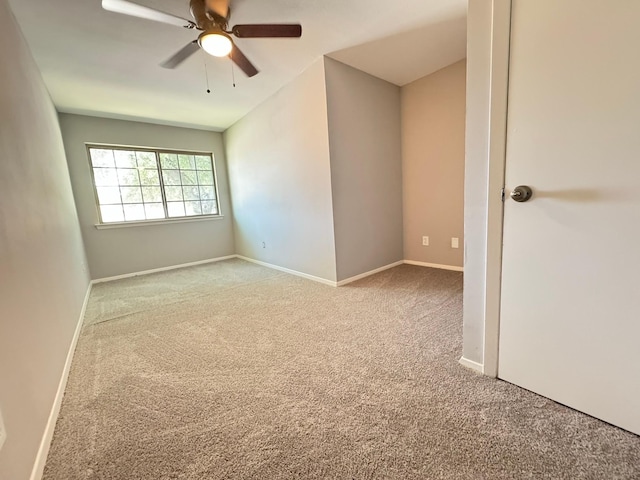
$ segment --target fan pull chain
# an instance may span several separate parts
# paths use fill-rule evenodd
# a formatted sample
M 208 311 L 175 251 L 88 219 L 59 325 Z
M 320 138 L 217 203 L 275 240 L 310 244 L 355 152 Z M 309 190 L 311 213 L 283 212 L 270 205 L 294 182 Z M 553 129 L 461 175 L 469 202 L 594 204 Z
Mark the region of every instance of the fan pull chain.
M 205 73 L 207 89 L 206 91 L 209 95 L 211 92 L 209 84 L 208 70 L 207 65 L 206 56 L 204 61 Z
M 233 58 L 233 49 L 230 54 L 230 59 L 232 60 L 231 65 L 232 77 L 233 87 L 236 88 L 235 75 L 234 65 Z

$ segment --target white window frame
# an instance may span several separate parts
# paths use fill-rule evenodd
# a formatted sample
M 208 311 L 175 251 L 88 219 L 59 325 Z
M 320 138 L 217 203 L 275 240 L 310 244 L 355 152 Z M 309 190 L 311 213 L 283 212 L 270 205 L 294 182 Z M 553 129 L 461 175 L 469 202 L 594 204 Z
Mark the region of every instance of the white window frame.
M 93 191 L 98 222 L 95 226 L 98 229 L 106 229 L 150 225 L 193 222 L 223 219 L 219 196 L 218 181 L 215 156 L 212 152 L 154 147 L 98 143 L 85 143 L 88 163 Z M 165 218 L 161 219 L 141 220 L 133 220 L 118 222 L 104 222 L 101 215 L 100 204 L 94 173 L 90 149 L 137 151 L 151 152 L 155 155 L 161 193 L 163 207 L 165 211 Z M 217 214 L 186 215 L 182 217 L 168 217 L 166 194 L 162 168 L 160 158 L 161 153 L 188 155 L 209 156 L 211 159 Z

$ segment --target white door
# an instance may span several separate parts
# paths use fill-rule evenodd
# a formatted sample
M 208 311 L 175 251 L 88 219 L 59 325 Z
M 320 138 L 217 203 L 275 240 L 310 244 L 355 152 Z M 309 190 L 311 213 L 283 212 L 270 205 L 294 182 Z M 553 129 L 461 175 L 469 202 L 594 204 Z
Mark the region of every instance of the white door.
M 513 0 L 510 74 L 501 316 L 498 377 L 640 435 L 640 0 Z M 518 184 L 532 187 L 533 198 L 520 204 L 508 195 Z

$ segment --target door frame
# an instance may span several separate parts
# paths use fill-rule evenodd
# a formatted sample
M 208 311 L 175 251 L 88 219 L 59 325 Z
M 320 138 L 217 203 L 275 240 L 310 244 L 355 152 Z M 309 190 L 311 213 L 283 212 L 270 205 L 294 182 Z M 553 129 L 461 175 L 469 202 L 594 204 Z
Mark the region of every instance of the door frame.
M 505 171 L 506 165 L 508 105 L 512 0 L 492 0 L 490 68 L 490 101 L 488 169 L 487 191 L 488 193 L 485 286 L 483 361 L 483 374 L 492 377 L 498 377 L 501 291 L 504 206 L 503 195 L 505 184 Z

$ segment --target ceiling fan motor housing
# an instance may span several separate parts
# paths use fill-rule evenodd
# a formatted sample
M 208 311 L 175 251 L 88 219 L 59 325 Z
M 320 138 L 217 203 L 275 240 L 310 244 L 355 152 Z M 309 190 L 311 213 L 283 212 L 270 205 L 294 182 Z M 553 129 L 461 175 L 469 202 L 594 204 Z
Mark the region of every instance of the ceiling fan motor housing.
M 190 11 L 199 30 L 210 30 L 217 27 L 222 30 L 226 30 L 228 26 L 228 18 L 223 17 L 212 10 L 209 5 L 209 0 L 190 0 Z

